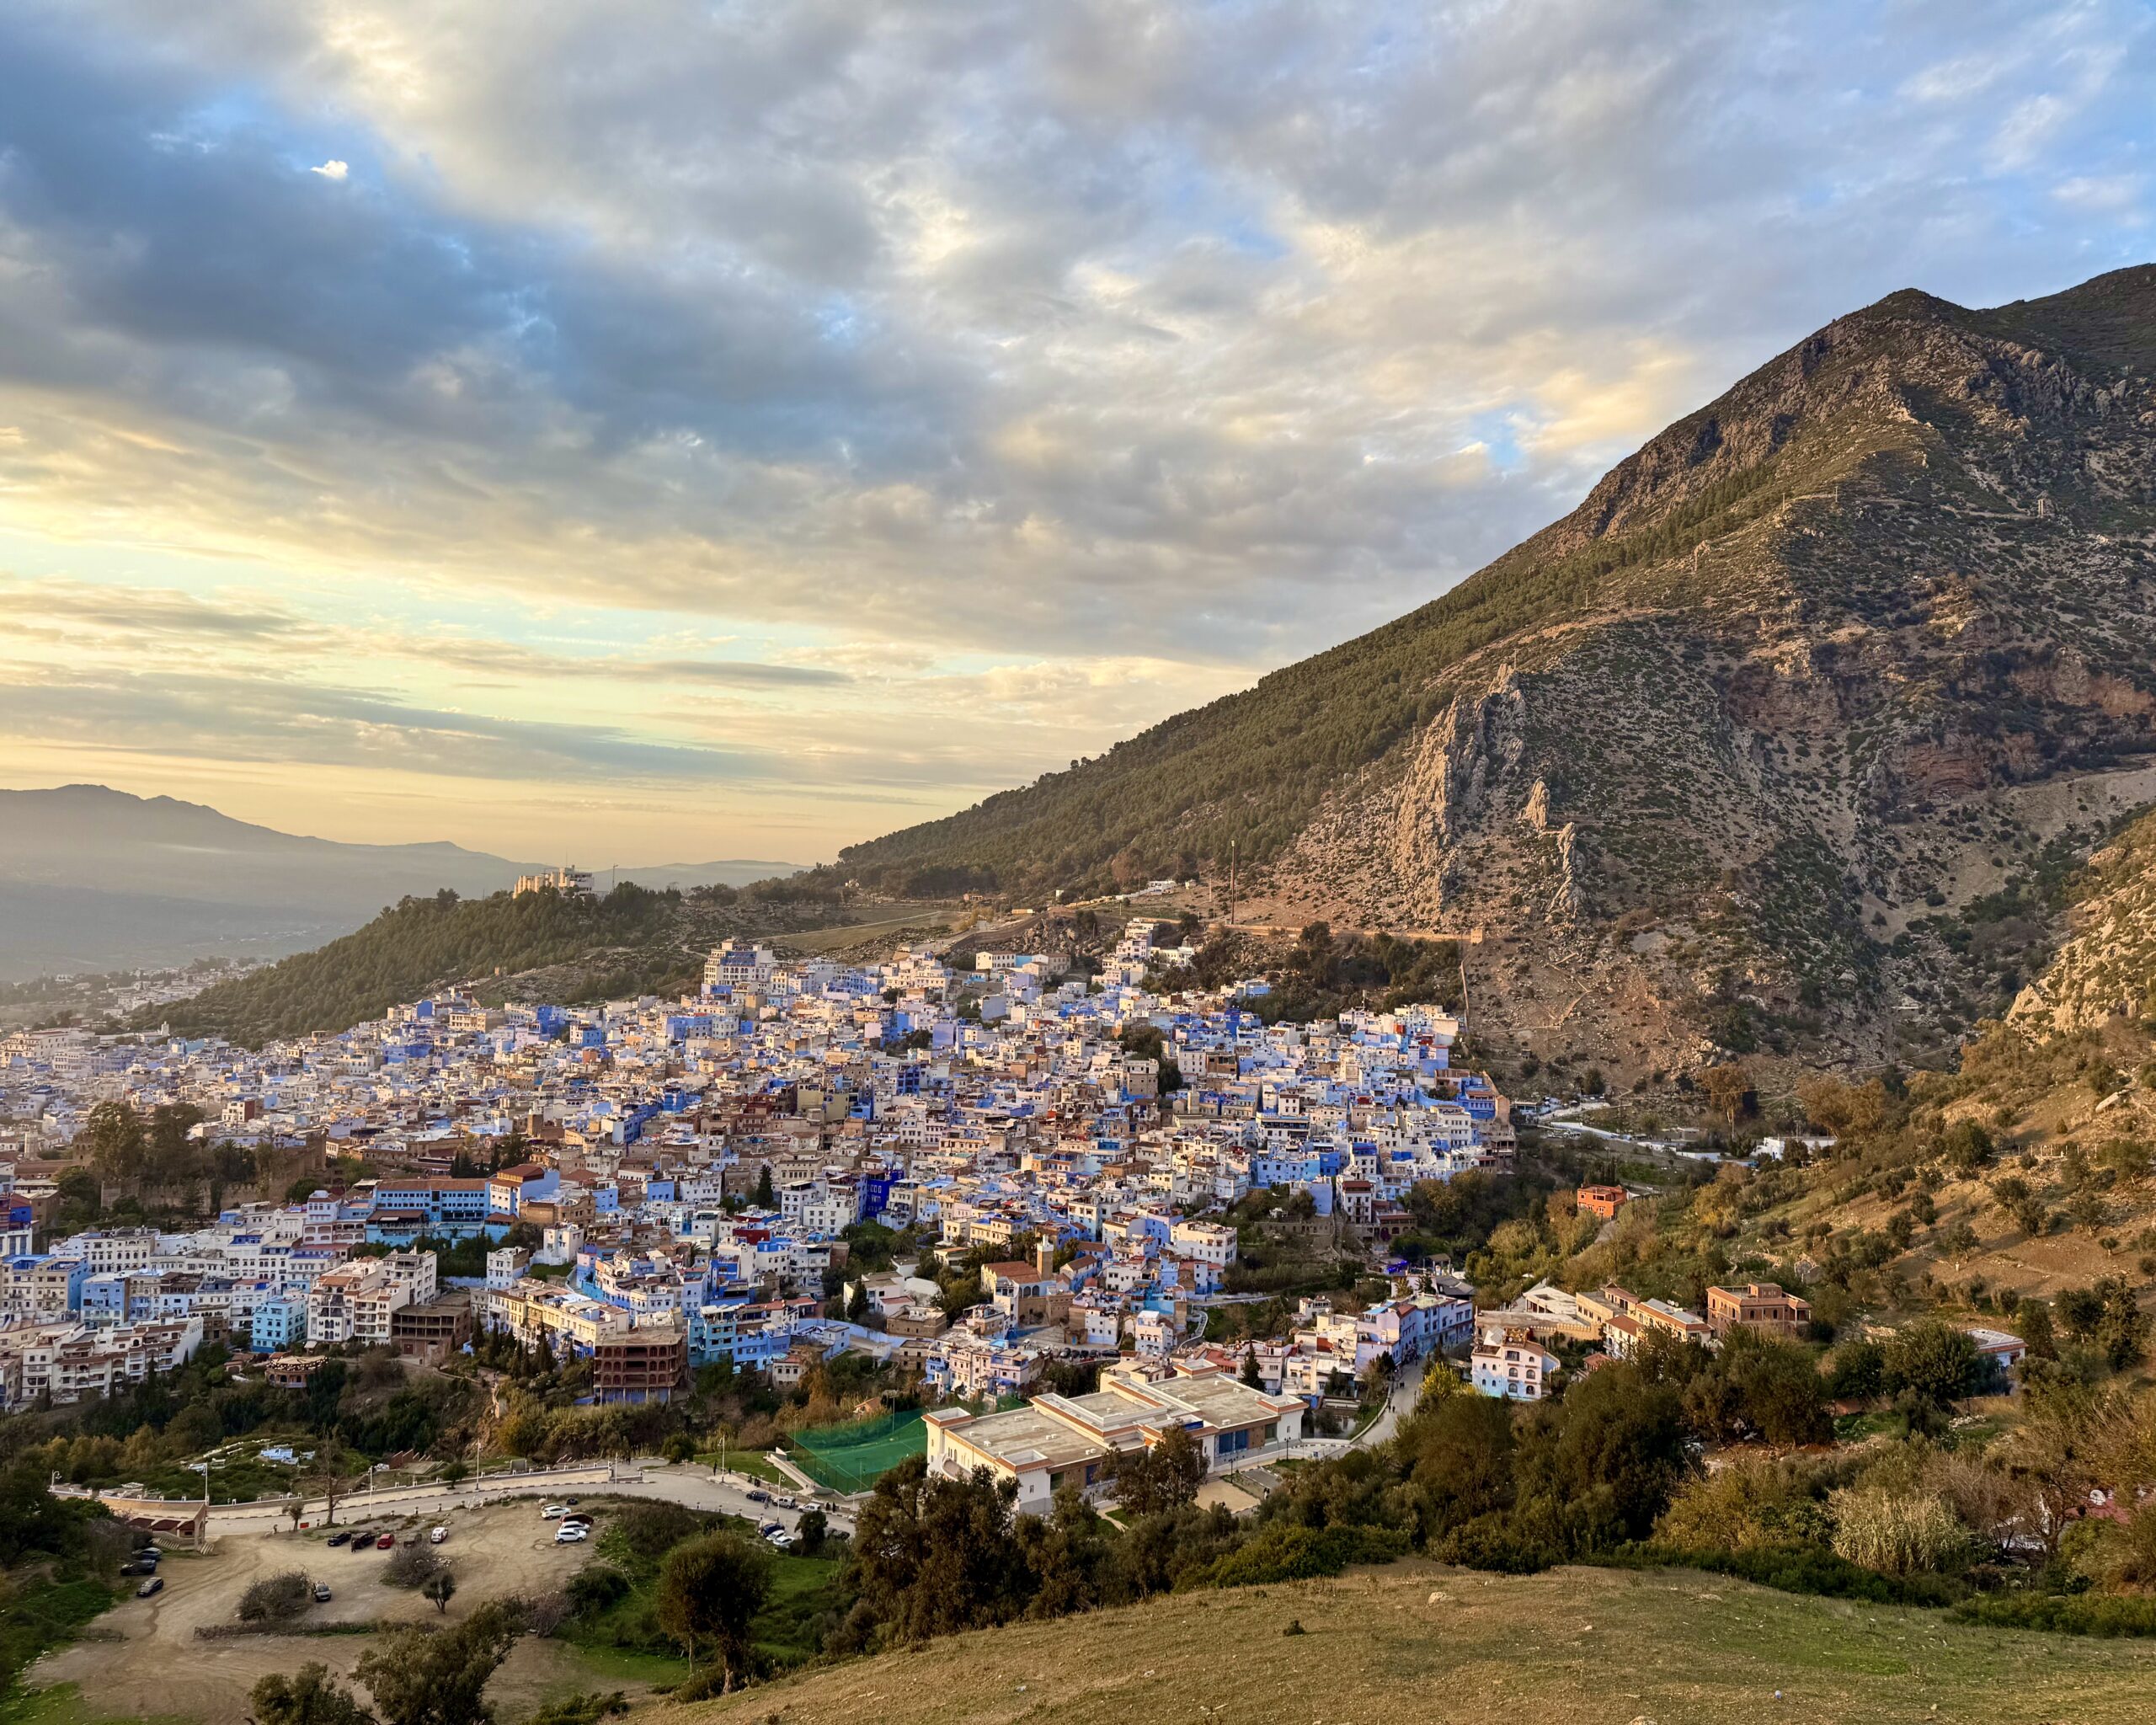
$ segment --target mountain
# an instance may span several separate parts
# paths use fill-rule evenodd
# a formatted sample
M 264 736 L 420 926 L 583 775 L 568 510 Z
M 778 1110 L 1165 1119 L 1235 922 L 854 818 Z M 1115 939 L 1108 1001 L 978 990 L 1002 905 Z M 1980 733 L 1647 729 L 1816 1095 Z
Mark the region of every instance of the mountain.
M 1848 1060 L 1931 1055 L 2015 995 L 2055 930 L 2040 888 L 2127 813 L 2156 798 L 2156 266 L 2139 266 L 2047 298 L 1974 311 L 1910 290 L 1839 319 L 1782 354 L 1619 463 L 1575 510 L 1417 611 L 1022 789 L 841 852 L 840 872 L 872 884 L 960 878 L 1018 895 L 1088 893 L 1177 868 L 1222 876 L 1234 841 L 1250 918 L 1467 933 L 1480 1023 L 1514 1038 L 1516 1055 L 1642 1072 L 1763 1048 Z
M 431 895 L 444 887 L 468 897 L 503 890 L 535 867 L 446 843 L 358 845 L 289 835 L 167 797 L 141 798 L 93 784 L 0 793 L 0 981 L 56 971 L 99 971 L 174 964 L 204 954 L 272 957 L 304 949 L 348 931 L 407 895 Z M 742 862 L 615 870 L 617 878 L 686 887 L 721 881 L 731 885 L 796 871 L 798 865 Z

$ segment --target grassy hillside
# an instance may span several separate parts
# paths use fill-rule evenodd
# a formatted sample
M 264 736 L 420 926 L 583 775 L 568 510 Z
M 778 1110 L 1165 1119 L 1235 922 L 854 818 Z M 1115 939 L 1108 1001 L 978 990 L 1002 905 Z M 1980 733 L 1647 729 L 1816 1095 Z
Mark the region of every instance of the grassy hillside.
M 846 917 L 834 904 L 728 889 L 655 892 L 625 883 L 601 898 L 574 898 L 551 892 L 462 900 L 452 893 L 403 900 L 352 934 L 248 975 L 216 985 L 188 1001 L 144 1012 L 141 1028 L 168 1022 L 179 1034 L 217 1034 L 243 1044 L 343 1029 L 448 985 L 471 983 L 483 998 L 496 1001 L 515 988 L 568 1001 L 681 988 L 696 980 L 710 948 L 732 935 L 839 922 Z
M 1529 1578 L 1497 1577 L 1406 1562 L 1326 1581 L 1172 1596 L 1142 1606 L 939 1640 L 921 1649 L 819 1670 L 720 1701 L 659 1707 L 633 1716 L 654 1725 L 782 1718 L 789 1725 L 994 1725 L 1022 1720 L 1081 1725 L 1186 1725 L 1192 1720 L 1376 1722 L 1443 1719 L 1449 1725 L 1619 1725 L 1645 1719 L 1663 1725 L 1870 1725 L 1870 1722 L 2068 1720 L 2089 1725 L 2144 1719 L 2156 1671 L 2156 1643 L 2079 1640 L 1961 1626 L 1936 1613 L 1789 1596 L 1699 1573 L 1561 1569 Z

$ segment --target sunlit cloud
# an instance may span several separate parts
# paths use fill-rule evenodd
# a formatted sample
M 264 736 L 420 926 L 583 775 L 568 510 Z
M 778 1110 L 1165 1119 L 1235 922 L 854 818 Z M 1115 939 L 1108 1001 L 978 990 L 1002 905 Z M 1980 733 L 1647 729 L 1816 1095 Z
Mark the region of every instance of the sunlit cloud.
M 2134 0 L 2044 8 L 1982 0 L 1671 8 L 1652 0 L 1525 0 L 1511 6 L 900 0 L 716 8 L 693 0 L 547 0 L 533 5 L 29 0 L 0 15 L 0 753 L 84 777 L 115 761 L 153 791 L 163 761 L 261 819 L 318 796 L 312 825 L 344 836 L 445 837 L 542 855 L 559 812 L 635 822 L 637 853 L 818 853 L 1035 774 L 1422 602 L 1574 503 L 1609 461 L 1817 324 L 1903 286 L 1990 304 L 2141 259 L 2153 28 Z M 47 680 L 60 654 L 83 680 L 66 696 Z

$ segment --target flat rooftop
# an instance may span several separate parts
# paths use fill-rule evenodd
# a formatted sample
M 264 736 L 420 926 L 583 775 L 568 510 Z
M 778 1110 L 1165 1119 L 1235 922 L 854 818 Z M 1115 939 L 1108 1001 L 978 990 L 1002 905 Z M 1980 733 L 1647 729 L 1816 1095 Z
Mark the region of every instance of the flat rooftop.
M 1104 1445 L 1098 1440 L 1031 1405 L 1019 1409 L 985 1416 L 951 1432 L 951 1437 L 1015 1469 L 1043 1466 L 1054 1468 L 1086 1461 L 1098 1455 Z

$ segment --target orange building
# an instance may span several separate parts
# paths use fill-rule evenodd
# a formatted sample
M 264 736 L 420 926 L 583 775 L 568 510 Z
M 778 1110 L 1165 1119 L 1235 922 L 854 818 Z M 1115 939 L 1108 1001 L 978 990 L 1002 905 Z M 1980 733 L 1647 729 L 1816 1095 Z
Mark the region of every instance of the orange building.
M 1576 1195 L 1577 1210 L 1605 1219 L 1613 1219 L 1628 1200 L 1629 1195 L 1620 1185 L 1592 1185 L 1580 1188 Z
M 1748 1283 L 1739 1288 L 1710 1287 L 1705 1292 L 1709 1327 L 1718 1338 L 1737 1327 L 1748 1327 L 1790 1337 L 1801 1333 L 1811 1321 L 1811 1308 L 1807 1300 L 1783 1290 L 1778 1284 Z

